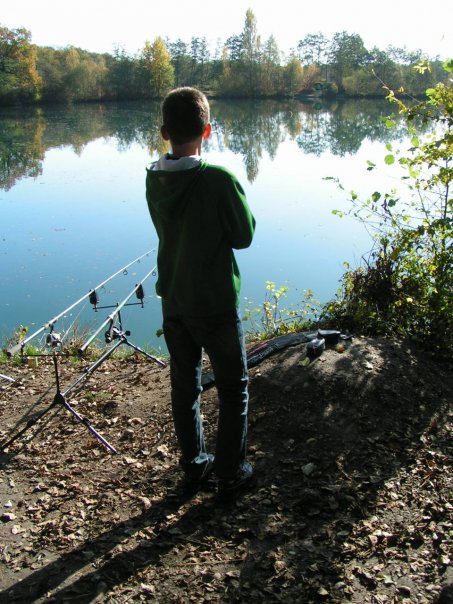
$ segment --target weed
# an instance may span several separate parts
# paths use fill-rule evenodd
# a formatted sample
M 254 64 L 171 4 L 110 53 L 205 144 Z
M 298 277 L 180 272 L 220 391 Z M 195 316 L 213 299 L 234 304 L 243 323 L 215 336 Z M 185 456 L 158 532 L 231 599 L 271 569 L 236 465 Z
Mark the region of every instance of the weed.
M 263 303 L 257 307 L 253 307 L 251 300 L 245 305 L 243 320 L 245 324 L 246 336 L 248 340 L 266 340 L 279 335 L 297 332 L 312 328 L 317 321 L 320 309 L 319 301 L 315 299 L 312 290 L 303 290 L 303 300 L 299 303 L 293 304 L 288 307 L 282 307 L 283 300 L 287 297 L 288 287 L 284 286 L 278 287 L 273 281 L 266 281 L 265 286 L 265 295 Z

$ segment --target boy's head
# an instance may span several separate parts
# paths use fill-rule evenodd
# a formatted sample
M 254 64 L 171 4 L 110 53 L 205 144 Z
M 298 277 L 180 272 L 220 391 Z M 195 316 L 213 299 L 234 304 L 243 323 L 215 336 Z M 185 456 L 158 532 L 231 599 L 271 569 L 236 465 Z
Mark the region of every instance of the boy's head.
M 172 143 L 180 145 L 192 142 L 203 135 L 209 123 L 210 117 L 209 103 L 205 95 L 200 91 L 191 87 L 180 87 L 170 92 L 165 98 L 162 105 L 163 129 Z

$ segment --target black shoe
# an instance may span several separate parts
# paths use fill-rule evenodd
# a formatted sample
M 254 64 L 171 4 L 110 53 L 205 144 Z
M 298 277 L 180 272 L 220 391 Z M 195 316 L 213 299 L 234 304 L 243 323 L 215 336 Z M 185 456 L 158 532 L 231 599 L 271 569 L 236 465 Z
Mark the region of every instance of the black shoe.
M 229 480 L 219 479 L 217 495 L 220 500 L 231 500 L 252 486 L 254 476 L 253 467 L 250 463 L 244 462 L 235 478 Z
M 214 468 L 214 459 L 215 461 L 214 455 L 208 454 L 208 458 L 204 466 L 202 471 L 199 475 L 195 476 L 186 474 L 183 480 L 183 485 L 182 485 L 184 494 L 189 495 L 194 495 L 202 486 L 208 480 L 212 473 Z

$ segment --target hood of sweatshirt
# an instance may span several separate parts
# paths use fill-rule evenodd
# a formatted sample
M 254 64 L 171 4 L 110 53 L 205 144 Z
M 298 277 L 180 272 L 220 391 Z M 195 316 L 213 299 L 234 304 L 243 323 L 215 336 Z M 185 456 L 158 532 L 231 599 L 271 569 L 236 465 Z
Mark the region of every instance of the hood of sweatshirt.
M 164 219 L 174 219 L 179 212 L 184 211 L 186 203 L 190 198 L 191 191 L 206 168 L 207 162 L 198 156 L 183 157 L 175 160 L 169 154 L 162 157 L 148 168 L 146 183 L 148 203 L 153 212 L 157 213 Z

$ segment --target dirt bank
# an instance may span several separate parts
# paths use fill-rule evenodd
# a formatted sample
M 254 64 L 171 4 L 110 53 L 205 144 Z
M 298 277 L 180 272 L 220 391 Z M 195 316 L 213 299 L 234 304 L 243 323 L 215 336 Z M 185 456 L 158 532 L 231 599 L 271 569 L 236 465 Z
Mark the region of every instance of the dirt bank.
M 179 486 L 178 455 L 172 427 L 169 397 L 169 372 L 137 354 L 124 361 L 107 360 L 68 400 L 118 451 L 113 455 L 58 403 L 1 454 L 0 588 L 1 602 L 119 602 L 153 601 L 165 603 L 210 602 L 296 603 L 336 602 L 405 603 L 452 602 L 452 515 L 451 443 L 453 374 L 451 365 L 441 364 L 401 342 L 356 338 L 344 353 L 329 349 L 307 367 L 300 364 L 305 348 L 304 344 L 281 351 L 251 370 L 249 456 L 257 471 L 256 487 L 233 504 L 218 505 L 214 482 L 190 500 L 182 497 Z M 1 372 L 17 380 L 13 383 L 0 379 L 0 440 L 6 442 L 55 399 L 55 377 L 51 358 L 34 367 L 2 366 Z M 202 395 L 208 442 L 213 445 L 217 408 L 215 388 Z M 83 366 L 64 360 L 59 361 L 62 391 L 82 374 Z

